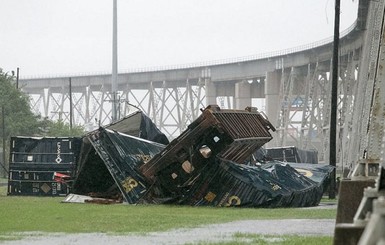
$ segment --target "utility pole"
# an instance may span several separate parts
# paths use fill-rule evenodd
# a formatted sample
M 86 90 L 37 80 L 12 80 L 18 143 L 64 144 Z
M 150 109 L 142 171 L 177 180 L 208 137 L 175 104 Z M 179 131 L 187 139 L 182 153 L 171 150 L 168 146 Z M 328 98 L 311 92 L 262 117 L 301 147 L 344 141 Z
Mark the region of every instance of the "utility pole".
M 72 85 L 71 76 L 69 79 L 69 97 L 70 109 L 69 114 L 70 112 L 69 116 L 70 124 L 70 130 L 72 130 L 73 126 L 73 110 L 72 93 Z
M 5 112 L 4 105 L 2 105 L 2 141 L 3 159 L 2 167 L 4 170 L 4 176 L 3 176 L 4 178 L 7 172 L 6 163 L 6 151 L 5 153 L 6 145 L 5 147 L 6 141 L 5 123 Z
M 20 88 L 19 87 L 19 67 L 17 67 L 16 78 L 16 89 Z
M 118 109 L 117 102 L 118 104 L 117 93 L 117 42 L 117 0 L 113 0 L 113 37 L 112 58 L 112 80 L 111 84 L 112 104 L 112 122 L 118 120 L 117 109 Z
M 335 0 L 335 12 L 334 35 L 333 49 L 332 68 L 332 80 L 331 103 L 330 130 L 330 142 L 329 155 L 330 165 L 334 167 L 334 169 L 331 175 L 330 182 L 329 195 L 329 199 L 335 199 L 336 195 L 335 191 L 336 187 L 336 145 L 337 129 L 336 131 L 337 125 L 337 112 L 338 78 L 339 77 L 338 70 L 338 61 L 339 39 L 339 33 L 340 11 L 340 0 Z

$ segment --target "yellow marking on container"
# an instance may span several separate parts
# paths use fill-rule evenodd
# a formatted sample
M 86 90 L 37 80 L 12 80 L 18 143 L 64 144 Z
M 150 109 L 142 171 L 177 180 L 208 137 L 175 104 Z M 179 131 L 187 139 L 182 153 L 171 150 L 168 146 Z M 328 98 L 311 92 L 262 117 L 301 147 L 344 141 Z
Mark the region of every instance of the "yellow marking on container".
M 227 202 L 226 206 L 237 206 L 241 204 L 241 202 L 240 198 L 234 195 L 232 196 L 230 196 Z
M 133 189 L 138 186 L 138 182 L 134 179 L 131 177 L 126 178 L 124 181 L 121 182 L 121 183 L 126 192 L 127 193 L 131 191 Z
M 311 171 L 303 169 L 297 168 L 295 168 L 298 172 L 304 176 L 308 177 L 312 177 L 313 175 L 313 173 Z
M 205 198 L 208 202 L 212 202 L 215 198 L 216 196 L 217 195 L 212 192 L 208 192 L 205 197 Z

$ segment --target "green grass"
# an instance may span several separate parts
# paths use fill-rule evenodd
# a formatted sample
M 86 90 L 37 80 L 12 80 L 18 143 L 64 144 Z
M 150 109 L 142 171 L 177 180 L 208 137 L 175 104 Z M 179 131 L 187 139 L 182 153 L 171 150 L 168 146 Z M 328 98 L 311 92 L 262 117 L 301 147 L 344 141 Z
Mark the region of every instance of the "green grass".
M 290 208 L 264 209 L 260 208 L 231 208 L 199 207 L 164 205 L 126 205 L 122 204 L 112 205 L 84 204 L 62 203 L 63 197 L 36 197 L 6 196 L 6 186 L 0 186 L 0 240 L 19 239 L 21 232 L 56 232 L 77 233 L 102 232 L 114 234 L 141 233 L 156 231 L 163 231 L 176 228 L 191 228 L 206 224 L 222 223 L 239 220 L 278 219 L 334 219 L 336 215 L 336 209 L 312 209 Z M 330 244 L 330 237 L 321 240 L 329 243 L 314 243 L 314 237 L 283 236 L 285 244 L 295 244 L 299 241 L 303 244 Z M 244 240 L 251 241 L 262 239 L 261 236 L 250 237 L 248 234 L 246 238 L 234 237 L 234 241 L 227 244 L 248 244 Z

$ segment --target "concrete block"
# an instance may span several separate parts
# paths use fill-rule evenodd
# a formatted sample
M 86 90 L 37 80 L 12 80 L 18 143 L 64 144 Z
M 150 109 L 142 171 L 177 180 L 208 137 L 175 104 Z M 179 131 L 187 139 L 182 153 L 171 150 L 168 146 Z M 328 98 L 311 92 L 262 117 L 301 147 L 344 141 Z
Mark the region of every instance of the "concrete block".
M 364 230 L 365 226 L 361 225 L 347 224 L 336 224 L 335 231 L 335 233 L 333 243 L 335 245 L 357 245 Z
M 353 223 L 353 219 L 356 212 L 363 197 L 363 193 L 365 188 L 370 187 L 374 187 L 376 181 L 372 179 L 367 180 L 343 180 L 340 182 L 337 211 L 336 224 L 343 223 Z

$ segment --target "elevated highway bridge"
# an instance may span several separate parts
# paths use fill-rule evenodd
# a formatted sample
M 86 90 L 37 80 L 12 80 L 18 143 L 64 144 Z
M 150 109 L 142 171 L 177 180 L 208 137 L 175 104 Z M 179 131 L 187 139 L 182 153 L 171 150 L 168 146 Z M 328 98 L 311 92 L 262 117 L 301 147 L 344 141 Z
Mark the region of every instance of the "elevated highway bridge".
M 200 115 L 200 109 L 210 104 L 217 104 L 221 107 L 227 108 L 242 109 L 255 103 L 256 98 L 264 101 L 264 106 L 260 110 L 264 111 L 272 124 L 278 129 L 273 141 L 269 143 L 269 147 L 291 145 L 304 149 L 317 149 L 319 153 L 319 160 L 328 162 L 329 122 L 331 89 L 330 80 L 333 39 L 329 38 L 307 45 L 275 52 L 231 59 L 184 65 L 133 70 L 118 73 L 119 109 L 120 117 L 129 114 L 138 108 L 146 113 L 166 135 L 172 138 L 176 137 L 194 120 Z M 23 78 L 18 82 L 22 90 L 30 95 L 32 108 L 43 116 L 55 120 L 59 119 L 69 122 L 70 92 L 70 80 L 73 115 L 73 122 L 89 129 L 110 123 L 111 119 L 111 74 L 80 74 L 50 77 Z M 360 133 L 360 127 L 352 124 L 362 112 L 358 114 L 352 110 L 365 104 L 362 96 L 363 88 L 359 80 L 367 77 L 370 71 L 370 57 L 363 57 L 362 53 L 365 48 L 365 37 L 370 36 L 376 37 L 376 21 L 370 19 L 371 13 L 376 11 L 376 7 L 370 8 L 369 0 L 360 0 L 357 18 L 351 27 L 341 33 L 339 60 L 338 153 L 338 159 L 344 159 L 346 165 L 352 164 L 357 157 L 348 156 L 353 133 Z

